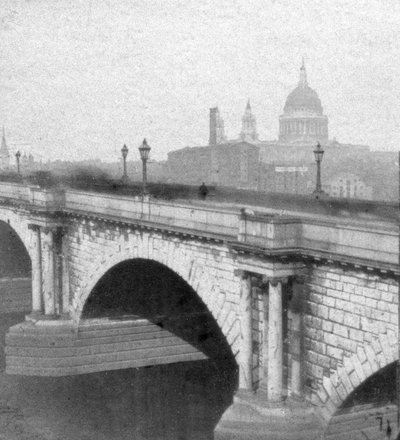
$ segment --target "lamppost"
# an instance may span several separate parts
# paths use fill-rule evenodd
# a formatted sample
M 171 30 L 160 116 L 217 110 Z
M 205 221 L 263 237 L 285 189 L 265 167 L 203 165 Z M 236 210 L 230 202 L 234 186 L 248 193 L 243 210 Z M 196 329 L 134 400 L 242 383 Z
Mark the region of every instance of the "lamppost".
M 20 174 L 20 160 L 21 154 L 19 150 L 18 150 L 15 155 L 16 159 L 17 167 L 17 173 Z
M 124 144 L 123 148 L 121 150 L 122 155 L 123 159 L 123 172 L 122 181 L 123 183 L 127 183 L 128 179 L 127 172 L 127 168 L 126 159 L 129 151 L 126 145 Z
M 317 199 L 325 195 L 324 191 L 322 190 L 321 179 L 321 164 L 324 153 L 324 151 L 321 146 L 319 142 L 318 142 L 316 147 L 314 151 L 315 160 L 317 164 L 317 165 L 316 188 L 313 193 L 313 194 Z
M 139 148 L 139 150 L 143 166 L 143 171 L 142 190 L 142 194 L 143 196 L 147 194 L 147 162 L 149 157 L 149 153 L 151 149 L 149 145 L 147 143 L 146 139 L 144 139 L 142 144 Z

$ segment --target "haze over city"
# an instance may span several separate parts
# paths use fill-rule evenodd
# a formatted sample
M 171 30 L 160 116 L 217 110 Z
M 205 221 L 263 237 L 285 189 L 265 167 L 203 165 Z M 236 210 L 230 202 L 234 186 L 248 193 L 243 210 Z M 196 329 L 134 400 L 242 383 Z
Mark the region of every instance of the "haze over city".
M 184 146 L 207 145 L 209 108 L 218 105 L 224 120 L 227 137 L 236 137 L 240 130 L 240 122 L 248 97 L 256 114 L 260 139 L 277 139 L 279 119 L 287 94 L 297 85 L 299 66 L 304 55 L 310 86 L 318 92 L 329 120 L 329 135 L 347 143 L 366 144 L 374 149 L 397 150 L 400 143 L 400 49 L 397 43 L 400 38 L 400 3 L 396 1 L 339 1 L 322 3 L 312 0 L 293 2 L 284 0 L 266 1 L 132 1 L 22 1 L 8 0 L 1 3 L 1 30 L 0 85 L 1 89 L 0 124 L 5 126 L 10 150 L 25 149 L 41 159 L 92 159 L 114 160 L 120 157 L 120 149 L 125 142 L 132 151 L 129 159 L 139 159 L 136 149 L 143 137 L 149 138 L 153 159 L 165 159 L 167 152 Z

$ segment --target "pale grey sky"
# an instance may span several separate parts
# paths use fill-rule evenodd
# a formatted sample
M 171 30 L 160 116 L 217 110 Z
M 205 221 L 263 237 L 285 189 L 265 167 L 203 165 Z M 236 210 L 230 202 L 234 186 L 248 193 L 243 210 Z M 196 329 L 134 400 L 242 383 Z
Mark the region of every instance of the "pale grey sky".
M 318 93 L 330 122 L 330 136 L 344 142 L 368 144 L 375 149 L 400 149 L 400 0 L 186 0 L 1 0 L 0 65 L 0 124 L 5 125 L 8 142 L 13 148 L 19 146 L 44 158 L 102 158 L 108 160 L 118 157 L 125 142 L 131 150 L 129 159 L 138 158 L 137 148 L 143 137 L 148 139 L 155 159 L 165 158 L 168 151 L 186 146 L 205 145 L 208 140 L 208 108 L 218 105 L 223 116 L 228 137 L 236 137 L 240 131 L 242 113 L 250 97 L 261 139 L 277 138 L 278 120 L 287 95 L 297 84 L 301 56 L 305 57 L 309 83 Z

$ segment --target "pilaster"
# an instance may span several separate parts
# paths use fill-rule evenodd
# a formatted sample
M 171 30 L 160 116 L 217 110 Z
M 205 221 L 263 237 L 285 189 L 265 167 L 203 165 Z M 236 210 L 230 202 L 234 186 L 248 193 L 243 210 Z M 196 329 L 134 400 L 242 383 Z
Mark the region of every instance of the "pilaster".
M 42 289 L 42 260 L 41 243 L 40 228 L 36 225 L 31 224 L 27 227 L 31 230 L 31 244 L 32 250 L 31 254 L 32 268 L 32 315 L 37 316 L 43 314 Z
M 253 358 L 252 325 L 252 289 L 250 272 L 242 271 L 237 271 L 236 275 L 240 277 L 241 286 L 240 293 L 239 313 L 241 334 L 241 342 L 239 356 L 239 389 L 245 391 L 252 391 L 253 387 L 252 368 Z

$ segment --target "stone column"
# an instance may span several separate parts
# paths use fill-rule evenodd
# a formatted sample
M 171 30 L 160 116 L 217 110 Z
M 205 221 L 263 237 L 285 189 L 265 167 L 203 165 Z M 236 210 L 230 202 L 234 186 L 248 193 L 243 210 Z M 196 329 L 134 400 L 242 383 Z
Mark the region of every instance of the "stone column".
M 29 229 L 31 230 L 31 242 L 32 250 L 31 254 L 32 268 L 32 315 L 39 315 L 43 312 L 42 293 L 42 261 L 41 245 L 40 230 L 39 226 L 35 225 L 29 225 Z
M 240 270 L 239 275 L 241 280 L 240 301 L 239 305 L 241 336 L 241 343 L 239 357 L 239 389 L 250 391 L 253 389 L 252 376 L 252 372 L 253 364 L 252 360 L 253 356 L 252 327 L 252 293 L 251 278 L 249 273 Z
M 54 231 L 50 228 L 42 228 L 41 232 L 42 252 L 43 281 L 42 283 L 43 289 L 44 310 L 46 315 L 54 315 L 56 312 L 55 285 L 55 263 L 54 240 Z
M 268 311 L 269 307 L 269 302 L 268 281 L 266 282 L 263 281 L 261 287 L 263 291 L 263 309 L 262 348 L 262 366 L 263 364 L 262 372 L 262 377 L 260 383 L 260 390 L 264 393 L 268 393 L 268 370 L 269 356 L 268 352 L 269 340 L 269 315 Z
M 282 296 L 282 279 L 273 279 L 269 281 L 269 292 L 268 341 L 268 401 L 278 401 L 282 399 L 283 385 L 283 339 Z
M 302 382 L 301 359 L 301 348 L 302 314 L 303 298 L 304 278 L 298 277 L 293 281 L 292 290 L 292 298 L 290 304 L 290 310 L 289 310 L 291 321 L 291 333 L 289 350 L 291 354 L 291 394 L 295 397 L 300 397 L 302 394 Z
M 61 277 L 62 303 L 61 312 L 64 317 L 69 317 L 69 302 L 70 298 L 69 297 L 70 293 L 69 276 L 69 269 L 68 254 L 69 256 L 68 247 L 68 241 L 67 230 L 63 228 L 62 232 L 61 253 Z

